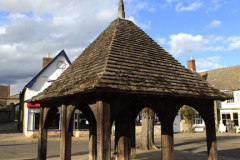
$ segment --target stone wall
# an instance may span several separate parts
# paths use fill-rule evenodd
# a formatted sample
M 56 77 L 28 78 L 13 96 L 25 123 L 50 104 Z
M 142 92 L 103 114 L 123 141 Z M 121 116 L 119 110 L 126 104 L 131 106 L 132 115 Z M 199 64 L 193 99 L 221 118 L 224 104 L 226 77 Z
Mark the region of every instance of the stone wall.
M 73 136 L 76 137 L 89 137 L 89 131 L 87 130 L 80 131 L 78 130 L 74 130 L 73 132 Z
M 61 131 L 59 130 L 55 130 L 57 131 L 48 131 L 48 137 L 60 137 L 61 135 Z M 38 138 L 39 134 L 39 132 L 37 131 L 27 131 L 27 137 L 32 138 Z
M 4 123 L 13 122 L 15 118 L 15 111 L 14 104 L 10 104 L 12 105 L 8 105 L 6 108 L 6 110 L 0 110 L 0 123 Z
M 0 123 L 6 123 L 11 122 L 11 111 L 0 111 Z

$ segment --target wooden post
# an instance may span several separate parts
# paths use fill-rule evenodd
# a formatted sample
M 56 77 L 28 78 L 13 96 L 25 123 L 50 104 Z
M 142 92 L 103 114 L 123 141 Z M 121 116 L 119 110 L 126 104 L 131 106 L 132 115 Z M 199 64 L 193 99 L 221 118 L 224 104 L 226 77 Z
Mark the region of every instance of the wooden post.
M 208 156 L 208 160 L 218 160 L 217 147 L 216 133 L 215 126 L 214 109 L 214 103 L 213 101 L 209 103 L 209 106 L 206 106 L 208 110 L 207 114 L 209 114 L 205 117 L 207 117 L 206 128 L 207 144 Z
M 111 158 L 111 134 L 110 115 L 110 105 L 100 100 L 101 101 L 97 101 L 97 139 L 97 160 L 110 160 Z
M 92 123 L 94 122 L 90 123 L 89 136 L 89 160 L 96 160 L 97 158 L 97 147 L 96 134 L 97 136 L 96 127 L 96 123 Z
M 46 160 L 47 150 L 47 129 L 44 128 L 44 119 L 43 121 L 44 114 L 43 116 L 44 112 L 44 106 L 41 106 L 40 109 L 39 125 L 39 131 L 38 146 L 38 160 Z
M 116 133 L 115 140 L 117 148 L 117 160 L 130 160 L 131 158 L 131 108 L 127 106 L 127 108 L 122 111 L 116 119 L 115 121 Z
M 170 120 L 164 119 L 163 119 L 161 123 L 161 134 L 162 138 L 161 136 L 162 148 L 162 160 L 174 160 L 174 149 L 173 132 L 173 124 L 168 121 Z
M 174 146 L 173 129 L 173 122 L 176 115 L 173 110 L 173 106 L 172 101 L 173 103 L 172 99 L 168 99 L 166 102 L 165 107 L 165 111 L 163 115 L 162 113 L 161 124 L 161 133 L 162 151 L 162 160 L 174 160 Z
M 61 110 L 61 138 L 60 155 L 60 159 L 63 160 L 71 160 L 71 134 L 70 127 L 68 127 L 67 120 L 67 107 L 66 105 L 62 105 Z
M 137 117 L 131 116 L 131 157 L 132 159 L 136 159 L 136 139 L 135 134 L 136 136 L 135 129 L 135 118 Z

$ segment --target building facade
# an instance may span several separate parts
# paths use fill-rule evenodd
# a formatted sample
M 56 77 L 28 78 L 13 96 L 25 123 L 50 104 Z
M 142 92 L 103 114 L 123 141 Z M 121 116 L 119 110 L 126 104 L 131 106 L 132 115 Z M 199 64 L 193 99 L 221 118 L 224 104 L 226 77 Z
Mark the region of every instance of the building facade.
M 21 94 L 20 99 L 20 108 L 19 110 L 20 114 L 19 122 L 20 130 L 22 130 L 25 136 L 30 137 L 37 137 L 38 135 L 39 126 L 40 104 L 37 104 L 25 103 L 26 100 L 30 99 L 38 94 L 51 85 L 51 83 L 57 79 L 57 77 L 61 75 L 63 71 L 67 69 L 71 63 L 64 50 L 62 50 L 56 57 L 52 58 L 51 59 L 48 53 L 48 56 L 43 58 L 42 69 L 24 88 Z M 59 113 L 57 113 L 53 118 L 53 119 L 49 127 L 49 133 L 48 131 L 49 136 L 56 136 L 60 135 L 60 120 L 61 118 Z
M 4 86 L 6 85 L 0 85 L 0 106 L 7 106 L 8 105 L 7 101 L 8 103 L 8 99 L 10 96 L 10 84 L 8 85 Z
M 229 67 L 217 69 L 199 73 L 209 84 L 215 88 L 221 90 L 219 91 L 223 92 L 232 97 L 231 99 L 221 102 L 223 101 L 216 101 L 216 113 L 217 117 L 216 122 L 217 120 L 217 126 L 219 126 L 219 124 L 226 126 L 230 124 L 234 126 L 239 126 L 240 122 L 240 85 L 239 81 L 240 77 L 239 71 L 240 73 L 240 66 L 231 66 L 233 67 Z

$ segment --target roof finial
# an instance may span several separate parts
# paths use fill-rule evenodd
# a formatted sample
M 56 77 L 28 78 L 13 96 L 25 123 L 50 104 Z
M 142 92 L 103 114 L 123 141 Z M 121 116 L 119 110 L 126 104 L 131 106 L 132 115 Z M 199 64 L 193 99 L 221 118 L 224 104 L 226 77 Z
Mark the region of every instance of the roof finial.
M 119 18 L 123 18 L 124 19 L 125 18 L 124 5 L 123 0 L 119 0 L 118 11 L 118 16 Z
M 193 60 L 193 56 L 191 56 L 191 60 Z

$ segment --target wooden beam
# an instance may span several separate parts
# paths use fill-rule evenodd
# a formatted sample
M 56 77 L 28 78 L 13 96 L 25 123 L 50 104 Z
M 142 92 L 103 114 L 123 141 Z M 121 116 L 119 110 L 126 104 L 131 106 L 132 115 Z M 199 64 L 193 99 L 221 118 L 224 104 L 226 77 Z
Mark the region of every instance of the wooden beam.
M 43 121 L 44 114 L 43 116 L 44 112 L 44 106 L 42 106 L 41 108 L 40 106 L 40 110 L 39 125 L 39 131 L 38 146 L 38 160 L 46 160 L 47 150 L 47 129 L 45 129 L 43 123 L 44 125 L 44 119 Z
M 94 115 L 97 115 L 97 160 L 110 160 L 111 158 L 111 134 L 110 115 L 110 105 L 101 100 L 99 102 L 98 100 L 96 104 L 97 110 L 97 114 Z

